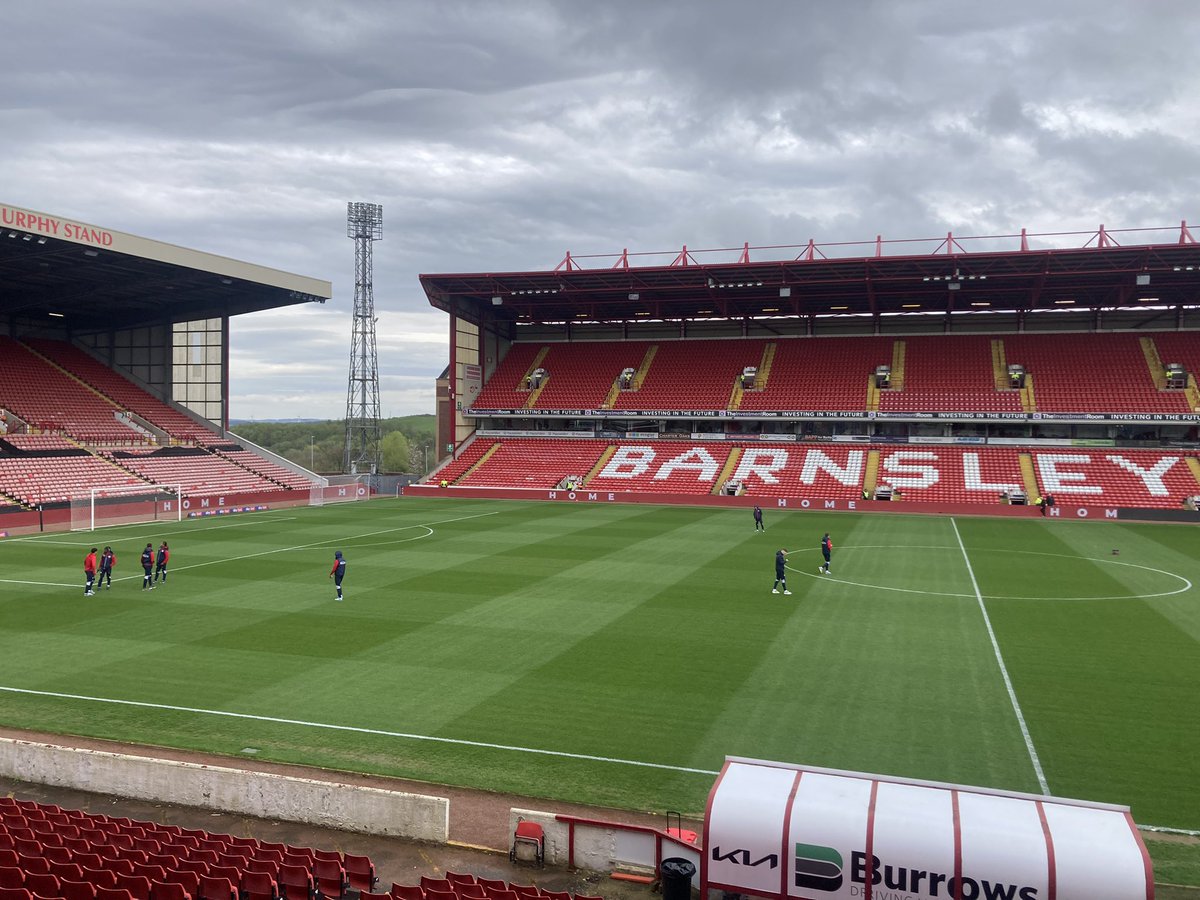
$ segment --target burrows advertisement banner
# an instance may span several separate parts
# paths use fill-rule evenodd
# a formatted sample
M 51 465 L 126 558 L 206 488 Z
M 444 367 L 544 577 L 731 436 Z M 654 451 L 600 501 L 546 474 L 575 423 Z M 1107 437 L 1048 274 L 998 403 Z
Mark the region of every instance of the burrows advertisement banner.
M 1110 900 L 1153 897 L 1153 876 L 1148 855 L 1126 807 L 842 771 L 729 758 L 711 792 L 705 824 L 706 850 L 701 873 L 701 897 L 710 889 L 807 900 L 1054 900 L 1055 896 Z

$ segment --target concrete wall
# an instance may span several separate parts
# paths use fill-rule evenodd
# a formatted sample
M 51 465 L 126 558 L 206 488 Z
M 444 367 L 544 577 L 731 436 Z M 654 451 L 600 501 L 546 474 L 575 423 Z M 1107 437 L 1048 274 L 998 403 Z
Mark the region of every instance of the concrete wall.
M 120 796 L 299 822 L 351 831 L 439 842 L 448 841 L 449 800 L 442 798 L 271 774 L 0 738 L 0 774 L 11 778 Z

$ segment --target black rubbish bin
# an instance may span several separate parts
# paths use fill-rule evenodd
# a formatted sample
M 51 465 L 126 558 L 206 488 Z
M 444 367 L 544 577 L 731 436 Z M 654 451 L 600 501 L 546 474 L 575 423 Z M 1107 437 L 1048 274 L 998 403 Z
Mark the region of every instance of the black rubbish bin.
M 696 865 L 687 859 L 675 857 L 662 860 L 660 865 L 661 887 L 663 900 L 691 900 L 691 883 L 696 871 Z

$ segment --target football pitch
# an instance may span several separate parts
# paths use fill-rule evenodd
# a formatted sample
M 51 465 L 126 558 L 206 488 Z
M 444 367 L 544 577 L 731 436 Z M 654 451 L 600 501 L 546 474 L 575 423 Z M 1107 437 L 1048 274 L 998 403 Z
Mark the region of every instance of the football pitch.
M 766 511 L 766 533 L 755 533 L 750 511 L 631 505 L 493 502 L 440 498 L 384 500 L 0 540 L 0 725 L 384 774 L 599 805 L 698 815 L 724 756 L 735 755 L 1128 804 L 1138 824 L 1200 830 L 1200 532 L 1190 526 Z M 81 561 L 89 547 L 107 545 L 119 555 L 112 588 L 84 598 Z M 141 591 L 140 549 L 164 540 L 172 547 L 169 582 Z M 772 594 L 775 550 L 789 549 L 788 594 Z M 337 549 L 346 556 L 345 601 L 338 603 L 328 573 Z M 834 544 L 831 575 L 818 574 L 819 540 L 829 530 Z

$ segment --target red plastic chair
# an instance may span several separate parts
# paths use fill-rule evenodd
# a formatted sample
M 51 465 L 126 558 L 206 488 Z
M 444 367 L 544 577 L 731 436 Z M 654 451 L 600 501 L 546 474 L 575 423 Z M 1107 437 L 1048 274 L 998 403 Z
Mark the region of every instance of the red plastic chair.
M 37 896 L 45 898 L 55 898 L 60 896 L 61 885 L 58 878 L 52 874 L 26 873 L 24 888 Z
M 196 900 L 238 900 L 238 890 L 228 878 L 207 875 L 201 878 Z
M 464 885 L 475 885 L 479 883 L 475 875 L 470 873 L 458 873 L 447 870 L 445 873 L 445 879 L 450 882 L 453 886 L 458 887 Z
M 22 868 L 5 866 L 0 868 L 0 887 L 7 888 L 23 888 L 25 883 L 26 874 Z
M 127 890 L 123 888 L 111 888 L 97 887 L 96 900 L 134 900 L 132 894 Z
M 349 883 L 344 869 L 338 860 L 318 858 L 313 861 L 311 871 L 317 889 L 323 896 L 337 900 L 345 896 Z
M 279 900 L 279 892 L 277 882 L 271 874 L 265 872 L 245 871 L 242 876 L 240 887 L 246 900 Z
M 0 887 L 0 900 L 34 900 L 33 896 L 30 891 L 22 887 L 16 887 L 12 888 L 6 887 Z
M 532 859 L 540 866 L 544 866 L 544 859 L 545 837 L 543 827 L 539 824 L 518 818 L 514 834 L 513 844 L 509 854 L 510 862 L 516 862 L 520 855 L 518 851 L 522 849 L 531 851 L 533 855 Z
M 375 866 L 368 856 L 348 854 L 343 854 L 343 864 L 350 887 L 360 892 L 372 892 L 378 882 Z
M 306 868 L 301 866 L 284 864 L 279 867 L 279 873 L 278 882 L 280 893 L 287 900 L 315 900 L 315 885 L 310 871 Z
M 420 885 L 427 893 L 431 890 L 450 892 L 454 892 L 454 886 L 447 878 L 436 878 L 424 875 L 420 877 Z
M 61 880 L 60 885 L 61 897 L 65 900 L 95 900 L 97 887 L 90 882 L 80 881 Z
M 389 893 L 395 900 L 425 900 L 424 890 L 418 885 L 405 885 L 397 883 L 393 883 Z
M 151 894 L 152 900 L 193 900 L 193 895 L 187 891 L 183 885 L 176 882 L 161 881 L 152 883 Z
M 118 875 L 117 884 L 118 888 L 125 890 L 132 896 L 132 900 L 150 900 L 151 886 L 150 879 L 144 875 L 136 874 Z

